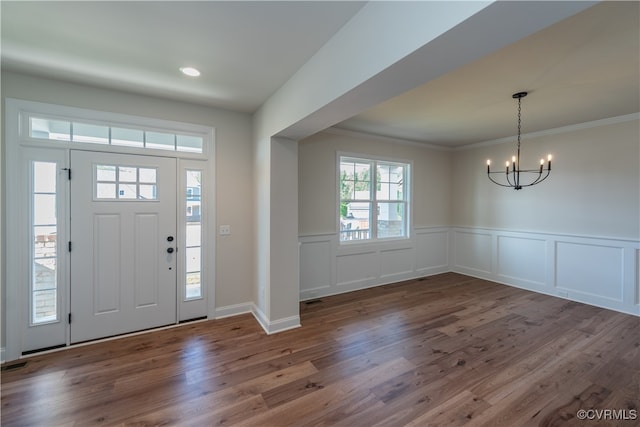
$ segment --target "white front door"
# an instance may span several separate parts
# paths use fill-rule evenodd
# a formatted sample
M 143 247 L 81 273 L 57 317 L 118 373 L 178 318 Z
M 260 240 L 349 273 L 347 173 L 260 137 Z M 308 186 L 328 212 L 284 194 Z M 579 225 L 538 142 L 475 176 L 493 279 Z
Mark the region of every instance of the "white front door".
M 175 323 L 177 318 L 176 308 L 177 250 L 176 227 L 176 159 L 72 150 L 70 158 L 72 172 L 71 193 L 70 311 L 71 315 L 70 342 L 75 343 Z

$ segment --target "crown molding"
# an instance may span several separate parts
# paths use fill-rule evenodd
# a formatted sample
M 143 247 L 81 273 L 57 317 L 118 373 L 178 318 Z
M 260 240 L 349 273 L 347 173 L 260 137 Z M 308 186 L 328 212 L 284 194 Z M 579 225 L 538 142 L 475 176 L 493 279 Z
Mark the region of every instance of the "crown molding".
M 576 124 L 539 131 L 524 134 L 520 134 L 522 138 L 532 138 L 560 134 L 575 131 L 598 127 L 626 122 L 636 120 L 640 120 L 640 112 L 630 114 L 602 119 Z M 453 148 L 452 151 L 461 151 L 497 145 L 514 141 L 515 135 L 513 136 L 480 142 Z
M 412 140 L 391 137 L 358 131 L 354 131 L 335 127 L 330 127 L 320 132 L 337 135 L 361 138 L 365 138 L 387 143 L 405 145 L 422 148 L 444 151 L 453 151 L 453 148 L 429 143 Z

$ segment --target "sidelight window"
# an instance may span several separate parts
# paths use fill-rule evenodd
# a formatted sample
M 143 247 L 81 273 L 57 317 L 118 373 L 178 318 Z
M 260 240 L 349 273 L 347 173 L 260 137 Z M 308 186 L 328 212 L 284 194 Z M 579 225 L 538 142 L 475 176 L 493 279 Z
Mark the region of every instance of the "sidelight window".
M 57 198 L 56 188 L 57 182 L 57 162 L 32 161 L 32 192 L 31 215 L 32 245 L 31 256 L 32 260 L 31 299 L 31 324 L 37 324 L 58 321 L 58 237 Z
M 202 267 L 202 220 L 201 216 L 202 208 L 202 199 L 201 195 L 202 185 L 202 171 L 198 170 L 186 170 L 186 187 L 185 191 L 186 227 L 185 234 L 186 238 L 185 263 L 186 267 L 185 271 L 186 275 L 185 280 L 185 300 L 200 298 L 202 297 L 202 283 L 201 279 Z

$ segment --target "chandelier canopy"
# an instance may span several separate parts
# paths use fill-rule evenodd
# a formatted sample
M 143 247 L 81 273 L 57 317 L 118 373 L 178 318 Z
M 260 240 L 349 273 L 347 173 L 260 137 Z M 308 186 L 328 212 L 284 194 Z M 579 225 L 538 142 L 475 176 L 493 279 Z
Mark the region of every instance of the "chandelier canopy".
M 520 157 L 521 145 L 521 100 L 529 93 L 525 92 L 519 92 L 512 95 L 513 98 L 518 100 L 517 148 L 516 155 L 512 156 L 512 162 L 507 161 L 505 171 L 491 171 L 491 160 L 487 160 L 487 170 L 488 178 L 496 184 L 505 187 L 513 188 L 516 190 L 535 185 L 543 181 L 549 176 L 551 169 L 551 163 L 552 155 L 548 155 L 546 169 L 544 166 L 544 159 L 540 159 L 540 166 L 536 169 L 521 169 Z M 523 174 L 523 178 L 528 177 L 529 179 L 525 182 L 521 181 L 521 174 Z

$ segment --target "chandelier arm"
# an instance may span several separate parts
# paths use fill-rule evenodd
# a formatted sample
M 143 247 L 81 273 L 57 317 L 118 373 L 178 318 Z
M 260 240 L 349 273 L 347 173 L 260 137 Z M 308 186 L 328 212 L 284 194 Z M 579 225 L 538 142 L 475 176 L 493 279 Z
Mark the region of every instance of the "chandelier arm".
M 532 186 L 544 181 L 550 174 L 550 170 L 546 170 L 547 173 L 540 179 L 540 177 L 533 182 L 529 184 L 523 186 L 523 187 L 527 187 Z
M 493 179 L 490 174 L 493 173 L 499 173 L 497 172 L 491 172 L 488 174 L 488 178 L 494 183 L 500 186 L 505 187 L 512 187 L 512 185 L 507 185 L 499 182 Z M 498 172 L 501 173 L 503 172 Z

